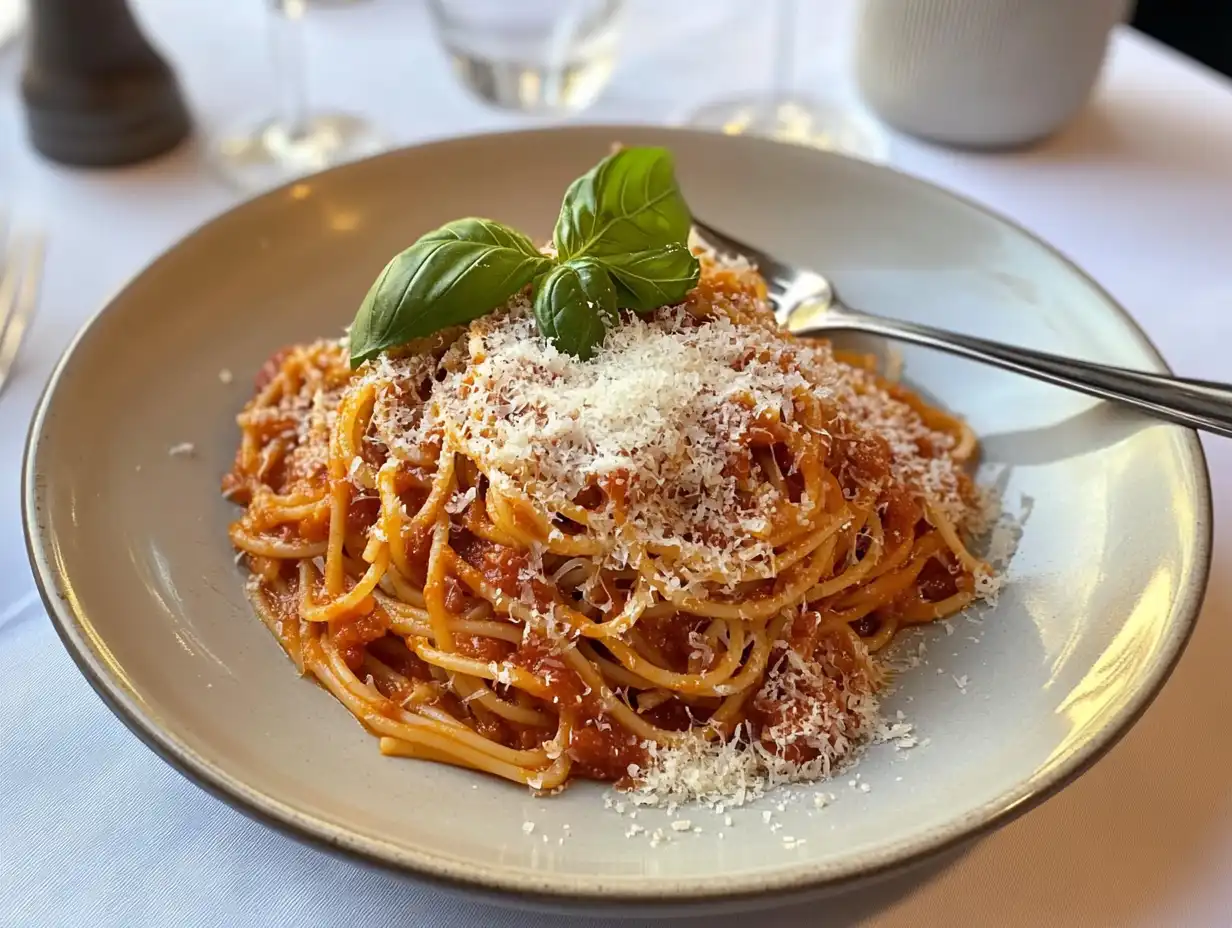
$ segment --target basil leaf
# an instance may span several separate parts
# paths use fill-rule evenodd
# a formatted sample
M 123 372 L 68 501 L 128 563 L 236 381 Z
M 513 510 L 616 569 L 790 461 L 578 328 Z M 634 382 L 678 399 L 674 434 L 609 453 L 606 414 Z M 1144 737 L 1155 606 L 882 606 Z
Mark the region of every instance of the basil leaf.
M 630 308 L 640 313 L 651 312 L 660 307 L 681 302 L 697 284 L 700 276 L 700 263 L 685 244 L 675 244 L 630 254 L 606 256 L 602 260 L 616 286 L 618 307 Z
M 666 149 L 650 147 L 621 149 L 605 159 L 571 185 L 565 195 L 554 233 L 554 241 L 561 259 L 587 255 L 603 257 L 687 242 L 692 218 L 675 179 L 673 158 Z
M 422 237 L 419 241 L 432 240 L 455 240 L 490 244 L 497 247 L 514 249 L 529 257 L 546 258 L 528 237 L 519 231 L 490 219 L 471 217 L 452 221 Z
M 568 261 L 553 268 L 538 281 L 533 304 L 534 313 L 540 333 L 561 351 L 588 361 L 602 344 L 608 330 L 618 323 L 615 288 L 603 265 L 592 259 L 581 258 Z
M 525 235 L 490 220 L 470 218 L 455 221 L 425 235 L 390 261 L 367 293 L 351 327 L 349 337 L 351 366 L 356 367 L 383 351 L 447 327 L 468 322 L 488 313 L 518 292 L 552 264 Z

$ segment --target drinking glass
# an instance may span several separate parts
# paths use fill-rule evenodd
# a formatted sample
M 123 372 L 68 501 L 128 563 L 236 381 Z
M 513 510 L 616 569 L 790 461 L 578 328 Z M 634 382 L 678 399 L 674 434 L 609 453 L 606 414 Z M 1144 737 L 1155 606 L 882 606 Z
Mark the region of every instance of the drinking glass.
M 245 189 L 264 189 L 325 168 L 379 152 L 386 146 L 383 138 L 365 119 L 349 113 L 316 111 L 309 106 L 306 91 L 305 48 L 303 18 L 308 8 L 327 5 L 318 0 L 263 0 L 267 5 L 277 97 L 276 111 L 271 115 L 230 129 L 218 140 L 213 152 L 217 166 L 228 179 Z
M 887 155 L 888 140 L 885 132 L 873 119 L 863 113 L 855 102 L 842 99 L 838 93 L 824 96 L 809 95 L 796 88 L 797 0 L 776 0 L 773 4 L 772 72 L 769 90 L 709 104 L 695 113 L 689 121 L 694 125 L 721 130 L 728 134 L 753 134 L 844 153 L 873 161 L 884 161 Z
M 580 111 L 594 102 L 610 80 L 617 54 L 623 0 L 429 0 L 428 4 L 439 37 L 460 81 L 479 99 L 500 108 L 538 114 L 562 115 Z

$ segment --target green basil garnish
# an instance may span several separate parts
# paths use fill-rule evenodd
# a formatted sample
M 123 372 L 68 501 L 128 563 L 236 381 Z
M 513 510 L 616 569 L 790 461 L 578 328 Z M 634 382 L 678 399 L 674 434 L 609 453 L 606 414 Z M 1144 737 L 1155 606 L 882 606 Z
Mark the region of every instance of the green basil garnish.
M 683 300 L 699 279 L 699 264 L 686 245 L 692 219 L 675 179 L 672 155 L 663 148 L 628 148 L 613 153 L 568 188 L 554 232 L 558 258 L 546 257 L 524 234 L 488 219 L 462 218 L 425 235 L 390 261 L 367 293 L 349 332 L 351 366 L 355 367 L 383 352 L 450 326 L 463 324 L 490 313 L 533 282 L 535 319 L 541 333 L 561 350 L 588 360 L 597 351 L 609 329 L 619 323 L 618 308 L 646 312 Z
M 465 323 L 487 314 L 519 291 L 553 264 L 523 234 L 490 220 L 471 218 L 454 221 L 424 236 L 390 262 L 367 293 L 349 335 L 351 366 L 357 366 L 380 352 L 453 325 Z
M 560 350 L 574 355 L 588 361 L 602 344 L 608 330 L 618 323 L 616 290 L 608 273 L 600 262 L 590 258 L 576 258 L 556 266 L 537 283 L 533 306 L 539 332 Z
M 554 234 L 554 241 L 562 259 L 586 255 L 603 257 L 642 251 L 656 247 L 686 243 L 691 225 L 691 215 L 675 180 L 673 157 L 664 148 L 627 148 L 615 152 L 573 183 L 566 192 Z
M 651 312 L 660 307 L 682 301 L 697 284 L 700 276 L 699 263 L 685 244 L 674 244 L 628 254 L 609 255 L 602 259 L 616 286 L 618 306 L 642 313 Z

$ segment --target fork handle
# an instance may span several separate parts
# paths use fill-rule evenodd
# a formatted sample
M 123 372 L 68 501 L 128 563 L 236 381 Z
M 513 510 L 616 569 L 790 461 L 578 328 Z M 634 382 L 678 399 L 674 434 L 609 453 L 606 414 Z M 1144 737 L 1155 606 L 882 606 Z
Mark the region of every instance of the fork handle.
M 835 307 L 825 314 L 826 326 L 802 328 L 794 333 L 799 336 L 822 336 L 837 330 L 857 331 L 924 346 L 1019 373 L 1040 380 L 1138 409 L 1153 417 L 1184 426 L 1232 438 L 1232 385 L 1208 381 L 1173 377 L 1098 364 L 936 329 L 926 326 L 858 313 L 847 313 Z

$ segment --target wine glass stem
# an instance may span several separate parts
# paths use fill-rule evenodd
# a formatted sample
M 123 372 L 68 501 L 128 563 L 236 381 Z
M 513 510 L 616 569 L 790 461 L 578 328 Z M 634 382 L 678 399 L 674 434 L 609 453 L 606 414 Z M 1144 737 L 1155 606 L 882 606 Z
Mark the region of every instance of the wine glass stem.
M 771 86 L 771 96 L 776 103 L 785 99 L 791 91 L 794 80 L 794 34 L 796 6 L 795 0 L 778 0 L 774 5 Z
M 307 0 L 270 0 L 272 15 L 270 23 L 274 74 L 277 93 L 277 108 L 276 119 L 288 138 L 294 139 L 303 136 L 307 130 L 307 104 L 303 18 Z

